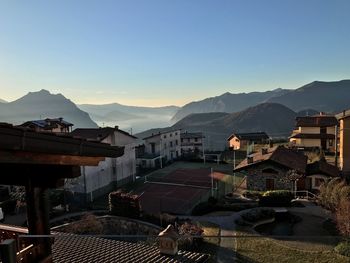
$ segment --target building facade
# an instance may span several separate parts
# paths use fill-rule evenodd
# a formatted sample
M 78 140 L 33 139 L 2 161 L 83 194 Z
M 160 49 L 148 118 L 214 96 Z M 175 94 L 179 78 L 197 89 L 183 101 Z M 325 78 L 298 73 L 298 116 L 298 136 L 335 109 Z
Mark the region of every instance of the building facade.
M 252 144 L 261 145 L 267 144 L 269 141 L 269 136 L 264 132 L 257 132 L 253 133 L 234 133 L 227 139 L 229 146 L 230 149 L 239 150 L 246 150 L 248 146 Z
M 139 142 L 137 138 L 124 131 L 120 130 L 117 126 L 114 128 L 106 127 L 108 128 L 84 129 L 76 129 L 71 134 L 72 136 L 85 139 L 94 140 L 114 146 L 124 147 L 124 155 L 117 158 L 107 158 L 96 167 L 88 166 L 82 166 L 81 169 L 82 176 L 75 180 L 69 182 L 68 188 L 73 191 L 73 193 L 81 197 L 81 199 L 91 202 L 98 197 L 108 193 L 116 188 L 134 180 L 136 175 L 136 158 L 135 149 Z
M 196 158 L 203 156 L 204 144 L 204 138 L 203 133 L 199 132 L 191 133 L 185 132 L 180 134 L 181 142 L 181 154 L 183 157 Z
M 318 148 L 328 152 L 336 152 L 336 128 L 338 124 L 337 120 L 334 116 L 326 115 L 322 113 L 320 115 L 303 117 L 296 117 L 296 129 L 292 133 L 290 137 L 290 142 L 291 146 L 302 148 Z
M 45 118 L 47 119 L 39 120 L 34 120 L 28 121 L 18 126 L 18 127 L 22 127 L 31 129 L 37 132 L 43 132 L 64 133 L 68 133 L 72 131 L 73 124 L 63 120 L 63 118 Z
M 144 143 L 143 153 L 139 154 L 137 159 L 137 163 L 140 167 L 147 168 L 162 167 L 166 162 L 173 161 L 181 157 L 181 151 L 180 130 L 173 130 L 165 132 L 154 134 L 143 139 Z
M 339 119 L 339 140 L 338 149 L 339 153 L 338 166 L 343 173 L 346 174 L 350 174 L 350 110 L 347 110 L 337 115 L 338 121 Z

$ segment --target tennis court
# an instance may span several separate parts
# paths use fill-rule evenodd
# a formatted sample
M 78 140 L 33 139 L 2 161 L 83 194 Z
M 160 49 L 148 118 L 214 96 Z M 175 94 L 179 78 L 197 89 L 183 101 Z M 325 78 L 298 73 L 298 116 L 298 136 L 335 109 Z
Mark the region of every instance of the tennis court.
M 160 176 L 147 176 L 145 179 L 145 184 L 137 191 L 141 196 L 141 207 L 145 212 L 154 214 L 158 213 L 189 214 L 195 205 L 208 199 L 211 194 L 212 188 L 212 184 L 214 189 L 217 187 L 217 182 L 224 174 L 217 172 L 211 173 L 211 168 L 202 168 L 200 169 L 178 169 L 173 171 L 168 174 Z

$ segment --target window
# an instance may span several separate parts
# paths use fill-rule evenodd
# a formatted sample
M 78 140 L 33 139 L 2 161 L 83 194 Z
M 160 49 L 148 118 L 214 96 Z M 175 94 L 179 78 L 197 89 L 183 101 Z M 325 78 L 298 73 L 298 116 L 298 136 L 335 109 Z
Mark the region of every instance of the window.
M 175 132 L 175 136 L 177 136 L 177 132 Z
M 172 133 L 170 133 L 170 137 L 172 137 Z
M 175 144 L 178 145 L 178 140 L 177 141 L 176 139 Z
M 166 143 L 164 143 L 164 149 L 168 148 L 167 147 Z
M 189 141 L 187 142 L 190 142 L 190 138 L 186 139 Z
M 170 147 L 173 147 L 173 142 L 171 140 L 170 145 Z
M 165 135 L 163 136 L 164 140 L 167 136 Z
M 181 139 L 181 143 L 183 143 L 184 139 Z
M 198 140 L 198 138 L 195 138 L 195 142 L 199 141 Z

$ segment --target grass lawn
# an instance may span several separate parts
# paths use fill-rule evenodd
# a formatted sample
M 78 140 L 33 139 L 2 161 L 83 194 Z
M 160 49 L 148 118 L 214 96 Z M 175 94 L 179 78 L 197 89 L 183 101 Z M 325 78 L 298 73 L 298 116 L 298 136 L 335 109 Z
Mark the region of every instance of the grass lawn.
M 242 237 L 237 239 L 237 262 L 254 263 L 268 263 L 272 262 L 287 263 L 332 263 L 346 263 L 350 262 L 349 258 L 339 255 L 331 249 L 326 249 L 322 251 L 311 251 L 292 248 L 277 240 L 271 238 L 259 237 L 250 237 L 244 238 L 244 236 L 251 235 L 249 228 L 239 227 L 237 230 L 237 235 Z

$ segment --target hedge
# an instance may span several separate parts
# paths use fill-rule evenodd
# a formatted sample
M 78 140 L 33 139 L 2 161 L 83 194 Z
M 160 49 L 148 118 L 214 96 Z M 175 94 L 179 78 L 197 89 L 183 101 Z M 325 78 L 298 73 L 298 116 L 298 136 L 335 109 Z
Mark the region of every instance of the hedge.
M 292 199 L 294 198 L 294 194 L 290 191 L 286 190 L 276 190 L 272 191 L 268 191 L 263 194 L 259 199 L 259 205 L 262 206 L 286 206 L 290 206 L 291 204 Z

